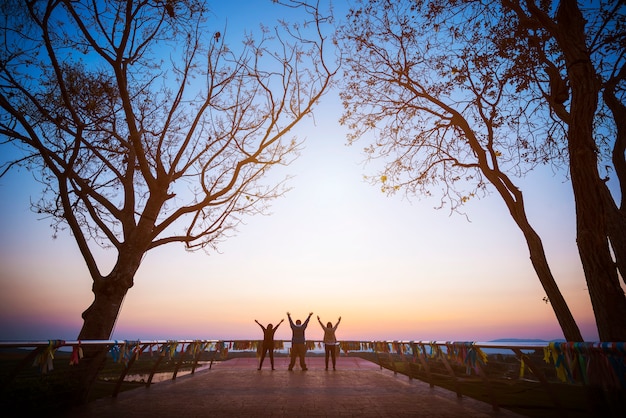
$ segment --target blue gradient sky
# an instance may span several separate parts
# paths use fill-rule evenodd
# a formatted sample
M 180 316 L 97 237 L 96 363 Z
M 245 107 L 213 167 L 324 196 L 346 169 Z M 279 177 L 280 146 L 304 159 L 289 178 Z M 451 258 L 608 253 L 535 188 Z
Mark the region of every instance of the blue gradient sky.
M 288 167 L 279 168 L 267 178 L 268 183 L 292 174 L 291 191 L 273 203 L 270 216 L 249 217 L 236 235 L 220 246 L 220 253 L 186 252 L 182 246 L 170 245 L 147 254 L 124 303 L 113 337 L 119 339 L 259 338 L 260 329 L 253 321 L 277 323 L 289 311 L 302 320 L 311 310 L 326 322 L 343 318 L 337 333 L 339 339 L 486 340 L 505 337 L 554 339 L 563 336 L 530 262 L 525 242 L 497 194 L 470 201 L 465 208 L 470 219 L 434 209 L 439 200 L 387 196 L 363 181 L 363 174 L 375 174 L 374 167 L 363 165 L 362 143 L 351 147 L 345 145 L 346 130 L 337 121 L 342 110 L 335 90 L 330 92 L 317 107 L 315 118 L 298 127 L 293 134 L 306 142 L 301 157 Z M 54 240 L 48 223 L 29 210 L 29 200 L 37 200 L 39 190 L 31 175 L 24 170 L 11 172 L 0 180 L 0 340 L 45 339 L 75 339 L 81 326 L 81 313 L 92 301 L 90 277 L 68 230 Z M 597 340 L 597 333 L 576 247 L 573 196 L 564 174 L 541 168 L 518 183 L 525 194 L 530 221 L 542 237 L 556 279 L 586 339 Z M 267 8 L 237 7 L 237 14 L 223 4 L 215 7 L 216 20 L 223 22 L 226 15 L 232 43 L 250 22 L 277 14 L 269 1 Z M 312 321 L 307 338 L 323 338 L 322 329 Z M 289 326 L 280 327 L 275 338 L 289 339 Z M 113 255 L 103 251 L 101 257 L 112 259 Z

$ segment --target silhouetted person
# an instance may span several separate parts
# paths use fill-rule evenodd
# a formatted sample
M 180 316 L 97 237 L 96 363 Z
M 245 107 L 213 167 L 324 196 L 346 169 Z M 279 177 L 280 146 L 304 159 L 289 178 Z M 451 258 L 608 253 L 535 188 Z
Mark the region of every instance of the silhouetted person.
M 309 320 L 313 313 L 311 312 L 304 323 L 303 323 L 298 319 L 294 325 L 289 312 L 286 313 L 288 317 L 292 331 L 292 336 L 291 359 L 288 369 L 290 372 L 295 364 L 296 357 L 299 357 L 301 368 L 304 372 L 307 368 L 305 363 L 306 347 L 305 330 L 308 324 Z
M 271 364 L 271 369 L 274 370 L 274 335 L 276 331 L 280 325 L 284 320 L 283 318 L 274 328 L 272 324 L 268 324 L 267 329 L 255 319 L 255 322 L 262 328 L 264 335 L 262 346 L 262 351 L 260 359 L 260 363 L 258 369 L 261 370 L 263 362 L 265 358 L 267 352 L 269 352 L 269 356 Z
M 318 321 L 323 329 L 324 331 L 324 336 L 323 340 L 325 347 L 325 367 L 328 371 L 329 354 L 332 359 L 333 370 L 336 370 L 336 362 L 337 340 L 335 334 L 335 332 L 341 320 L 340 316 L 337 322 L 334 326 L 329 321 L 325 327 L 319 317 L 317 316 Z

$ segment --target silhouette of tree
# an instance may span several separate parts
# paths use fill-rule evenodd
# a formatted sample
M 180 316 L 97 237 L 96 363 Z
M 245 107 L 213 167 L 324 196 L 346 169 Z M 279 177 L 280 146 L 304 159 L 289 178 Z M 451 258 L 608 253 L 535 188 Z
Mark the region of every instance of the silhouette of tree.
M 554 6 L 547 2 L 502 0 L 503 5 L 512 12 L 512 18 L 508 23 L 515 36 L 516 41 L 509 37 L 509 48 L 500 47 L 514 59 L 519 72 L 529 71 L 533 67 L 538 76 L 531 79 L 536 85 L 535 97 L 544 99 L 557 122 L 561 124 L 563 132 L 556 139 L 567 147 L 569 171 L 575 200 L 577 243 L 601 341 L 624 341 L 626 337 L 626 300 L 619 276 L 626 278 L 626 144 L 626 30 L 626 4 L 622 1 L 617 2 L 605 0 L 579 4 L 576 0 L 563 0 Z M 607 184 L 612 177 L 619 191 L 613 195 Z
M 350 128 L 349 142 L 354 142 L 370 131 L 373 139 L 365 149 L 371 158 L 386 161 L 381 174 L 370 179 L 388 193 L 403 192 L 428 196 L 441 189 L 441 206 L 460 213 L 467 200 L 485 195 L 492 186 L 501 197 L 526 240 L 533 265 L 567 341 L 582 341 L 582 336 L 550 270 L 541 239 L 527 219 L 523 194 L 513 181 L 539 165 L 548 163 L 558 167 L 569 163 L 576 202 L 578 242 L 601 339 L 622 341 L 626 338 L 624 298 L 610 254 L 607 236 L 615 250 L 623 240 L 623 212 L 614 203 L 605 182 L 598 174 L 598 155 L 613 145 L 613 169 L 617 172 L 623 197 L 624 156 L 623 133 L 615 135 L 623 111 L 624 15 L 619 12 L 622 6 L 607 2 L 594 3 L 595 10 L 586 10 L 593 28 L 585 28 L 576 1 L 563 1 L 561 7 L 552 10 L 550 1 L 534 7 L 534 1 L 503 1 L 501 5 L 478 1 L 414 1 L 362 0 L 348 14 L 346 23 L 339 29 L 338 38 L 346 68 L 342 96 L 345 111 L 341 121 Z M 583 60 L 588 72 L 581 74 L 570 66 L 578 60 Z M 594 99 L 604 90 L 606 106 L 598 106 Z M 568 48 L 583 54 L 568 59 Z M 616 259 L 623 260 L 623 251 L 616 250 Z M 603 70 L 603 75 L 594 70 L 594 65 Z
M 285 192 L 285 184 L 264 185 L 259 181 L 274 165 L 287 165 L 297 154 L 301 143 L 287 134 L 312 111 L 314 105 L 326 91 L 336 70 L 329 68 L 323 26 L 331 21 L 315 7 L 299 1 L 278 2 L 274 7 L 293 12 L 300 9 L 303 23 L 281 22 L 274 27 L 262 26 L 259 35 L 246 34 L 241 44 L 228 45 L 228 28 L 212 29 L 208 7 L 202 0 L 165 0 L 79 2 L 67 0 L 28 2 L 12 0 L 2 3 L 2 50 L 0 70 L 0 135 L 21 150 L 19 156 L 3 163 L 2 174 L 16 165 L 28 168 L 44 186 L 44 194 L 34 205 L 36 211 L 52 220 L 55 230 L 68 227 L 88 267 L 93 285 L 94 301 L 84 313 L 79 339 L 109 339 L 123 300 L 146 253 L 165 244 L 182 243 L 189 249 L 212 249 L 234 229 L 244 216 L 263 212 L 269 201 Z M 95 246 L 110 248 L 118 255 L 113 267 L 107 267 L 96 257 Z

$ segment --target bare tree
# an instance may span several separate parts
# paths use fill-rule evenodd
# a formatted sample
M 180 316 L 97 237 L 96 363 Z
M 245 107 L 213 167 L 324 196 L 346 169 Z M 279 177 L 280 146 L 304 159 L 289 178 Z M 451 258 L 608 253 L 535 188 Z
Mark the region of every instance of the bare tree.
M 502 4 L 513 13 L 510 23 L 519 41 L 509 43 L 509 55 L 517 61 L 517 67 L 523 71 L 533 67 L 544 79 L 539 83 L 540 97 L 544 98 L 556 119 L 563 124 L 569 160 L 569 172 L 575 199 L 577 243 L 595 315 L 600 338 L 604 341 L 624 341 L 626 337 L 626 300 L 619 276 L 626 280 L 626 126 L 626 4 L 622 1 L 600 1 L 580 4 L 574 0 L 563 0 L 554 5 L 549 2 L 503 0 Z M 616 181 L 618 191 L 614 196 L 606 183 L 612 178 Z
M 55 229 L 69 227 L 92 277 L 94 300 L 83 314 L 84 323 L 78 339 L 109 339 L 122 303 L 146 252 L 169 243 L 183 243 L 188 249 L 213 248 L 247 215 L 262 212 L 269 200 L 285 192 L 283 183 L 266 186 L 259 182 L 272 166 L 288 164 L 297 154 L 300 142 L 288 135 L 290 130 L 312 112 L 313 106 L 327 89 L 336 70 L 329 68 L 323 27 L 331 18 L 320 14 L 319 8 L 299 1 L 274 2 L 273 7 L 301 11 L 302 22 L 280 22 L 274 27 L 262 26 L 260 35 L 247 34 L 240 44 L 229 44 L 227 28 L 212 28 L 206 3 L 201 0 L 18 1 L 12 0 L 1 4 L 3 45 L 0 66 L 0 136 L 19 149 L 19 156 L 3 163 L 2 174 L 14 166 L 24 166 L 34 173 L 45 188 L 42 198 L 34 204 L 35 211 L 52 220 Z M 118 258 L 110 270 L 104 271 L 93 250 L 100 245 L 116 252 Z
M 368 132 L 374 132 L 372 143 L 365 148 L 370 157 L 385 160 L 384 172 L 371 179 L 389 193 L 400 191 L 416 195 L 431 195 L 438 187 L 441 194 L 441 206 L 458 212 L 469 199 L 485 195 L 492 186 L 501 197 L 526 240 L 532 264 L 551 304 L 566 339 L 570 341 L 582 341 L 582 336 L 551 272 L 541 239 L 527 218 L 523 194 L 513 180 L 545 161 L 561 162 L 565 151 L 549 137 L 552 131 L 562 129 L 562 125 L 547 124 L 542 102 L 521 100 L 518 83 L 512 82 L 516 74 L 514 61 L 500 53 L 500 46 L 491 38 L 498 35 L 502 10 L 496 7 L 473 7 L 466 2 L 406 1 L 371 0 L 362 2 L 350 12 L 338 36 L 347 68 L 342 95 L 345 112 L 341 121 L 352 130 L 348 140 L 353 143 Z

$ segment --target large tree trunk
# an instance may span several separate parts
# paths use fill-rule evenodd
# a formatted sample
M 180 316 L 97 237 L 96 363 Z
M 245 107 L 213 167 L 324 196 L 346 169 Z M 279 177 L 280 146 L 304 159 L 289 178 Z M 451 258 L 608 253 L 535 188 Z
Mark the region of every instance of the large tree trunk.
M 148 250 L 153 237 L 154 222 L 167 196 L 167 184 L 160 189 L 154 189 L 146 205 L 144 212 L 136 226 L 131 216 L 126 223 L 125 234 L 126 240 L 118 249 L 118 258 L 110 273 L 105 277 L 92 277 L 93 281 L 92 290 L 94 294 L 94 300 L 87 310 L 83 313 L 83 326 L 79 334 L 79 340 L 108 340 L 111 336 L 125 296 L 134 283 L 134 277 L 140 266 L 144 255 Z M 79 376 L 82 386 L 82 400 L 86 401 L 92 385 L 105 362 L 108 348 L 105 346 L 83 348 L 84 354 L 83 366 L 79 370 Z
M 616 134 L 615 143 L 612 152 L 612 162 L 619 185 L 620 202 L 617 204 L 609 189 L 605 186 L 605 193 L 606 203 L 608 210 L 607 217 L 610 243 L 614 253 L 618 269 L 622 277 L 622 279 L 626 284 L 626 169 L 626 105 L 619 100 L 616 96 L 616 92 L 618 81 L 623 76 L 620 74 L 608 81 L 605 85 L 603 94 L 604 100 L 611 112 L 616 125 Z M 622 67 L 621 74 L 626 73 L 626 67 Z
M 110 338 L 125 296 L 127 292 L 132 285 L 135 272 L 119 273 L 115 271 L 106 278 L 94 281 L 92 289 L 94 294 L 94 300 L 87 310 L 84 311 L 82 315 L 84 322 L 78 338 L 82 340 L 105 340 Z
M 572 159 L 570 170 L 576 203 L 577 223 L 577 242 L 594 312 L 600 340 L 605 341 L 626 341 L 626 298 L 619 282 L 616 266 L 611 256 L 606 230 L 607 226 L 597 182 L 597 170 L 585 169 L 585 159 L 583 155 Z M 575 143 L 569 147 L 571 152 L 576 143 L 570 136 L 570 143 Z
M 570 115 L 571 122 L 568 128 L 568 146 L 570 158 L 570 172 L 576 207 L 577 233 L 577 244 L 591 299 L 601 341 L 626 341 L 626 298 L 620 284 L 616 267 L 611 255 L 608 237 L 609 220 L 607 216 L 605 185 L 599 176 L 596 144 L 593 133 L 593 120 L 598 104 L 600 81 L 594 69 L 587 49 L 584 28 L 585 22 L 575 0 L 563 0 L 560 5 L 557 14 L 557 28 L 555 34 L 560 46 L 564 53 L 572 95 Z
M 623 209 L 618 208 L 609 190 L 605 184 L 604 190 L 606 214 L 607 230 L 611 248 L 615 257 L 616 266 L 622 277 L 622 279 L 626 284 L 626 216 Z
M 112 272 L 105 278 L 95 279 L 92 289 L 94 294 L 94 301 L 83 314 L 84 323 L 78 337 L 79 340 L 108 340 L 111 336 L 113 329 L 122 306 L 123 300 L 127 292 L 133 284 L 133 279 L 139 265 L 133 258 L 120 257 Z M 108 346 L 88 346 L 83 347 L 84 356 L 76 370 L 77 378 L 80 382 L 80 392 L 77 396 L 78 401 L 87 402 L 90 390 L 105 362 L 108 350 Z

